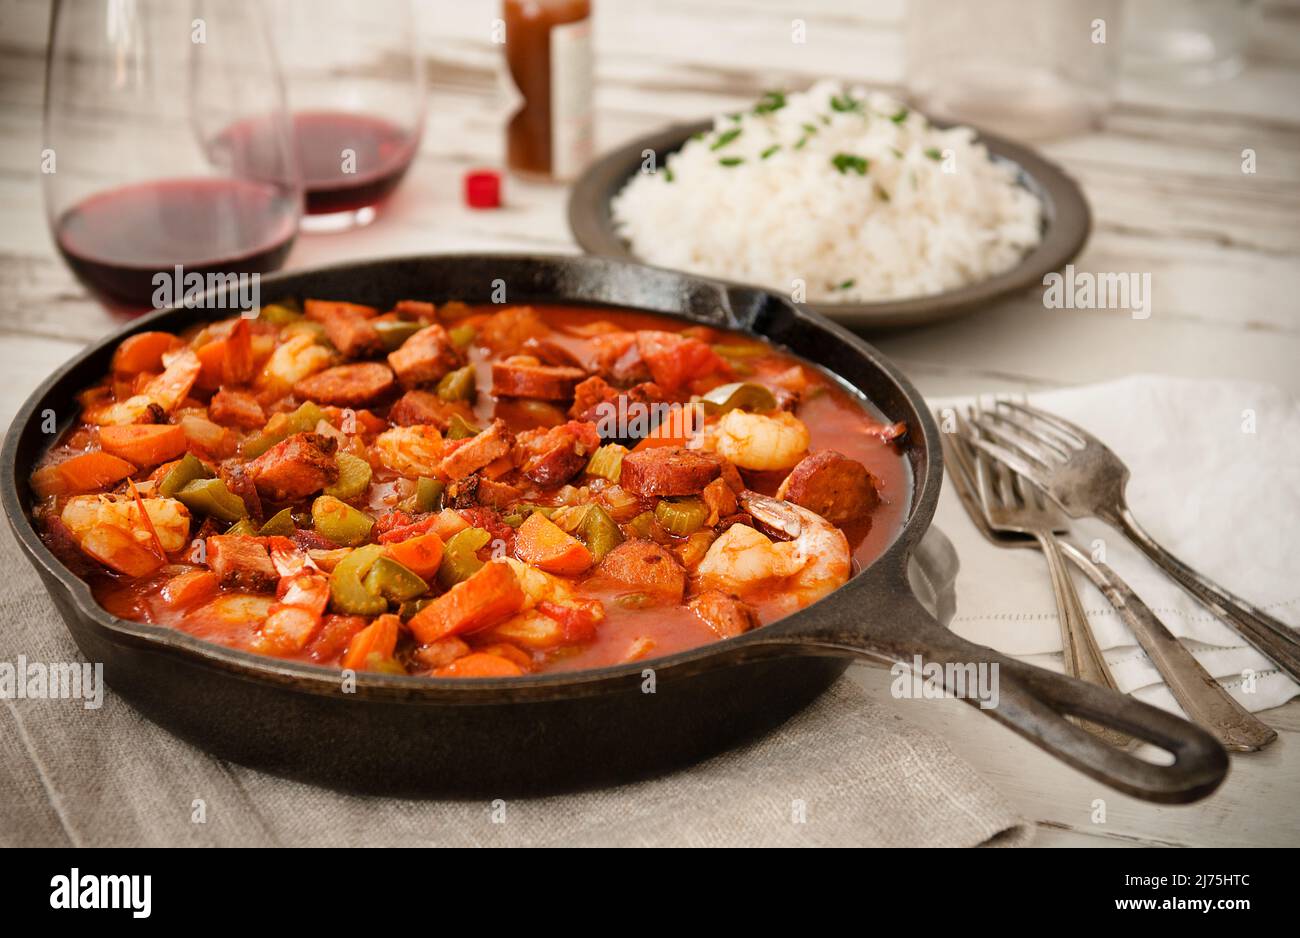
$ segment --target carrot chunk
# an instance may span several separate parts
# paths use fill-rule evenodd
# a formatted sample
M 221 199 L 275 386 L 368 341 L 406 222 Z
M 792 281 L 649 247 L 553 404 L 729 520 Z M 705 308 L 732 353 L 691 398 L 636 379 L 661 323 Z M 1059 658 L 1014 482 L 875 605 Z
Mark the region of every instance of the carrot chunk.
M 593 558 L 588 548 L 575 538 L 565 532 L 540 512 L 533 512 L 516 531 L 515 554 L 521 560 L 548 572 L 560 575 L 575 575 L 592 566 Z
M 213 596 L 219 587 L 219 577 L 210 570 L 199 569 L 190 571 L 171 578 L 161 589 L 161 596 L 168 605 L 179 608 L 192 606 Z
M 93 451 L 75 456 L 54 466 L 47 467 L 33 474 L 32 481 L 33 488 L 39 496 L 90 492 L 107 487 L 136 472 L 136 466 L 119 457 L 100 451 Z
M 428 605 L 408 621 L 408 626 L 421 644 L 428 644 L 449 636 L 472 632 L 489 626 L 517 612 L 523 607 L 525 596 L 511 567 L 503 561 L 492 561 Z
M 386 552 L 392 559 L 423 578 L 427 579 L 437 573 L 443 556 L 443 542 L 437 533 L 431 532 L 388 545 Z
M 366 668 L 372 656 L 377 656 L 381 659 L 391 658 L 395 650 L 401 621 L 396 615 L 386 614 L 378 617 L 368 626 L 353 636 L 343 657 L 341 665 L 343 669 L 360 670 Z
M 184 453 L 186 446 L 186 435 L 181 426 L 174 424 L 146 424 L 136 425 L 104 426 L 100 431 L 100 445 L 104 452 L 123 458 L 139 466 L 152 466 L 176 458 Z
M 129 374 L 144 372 L 158 372 L 162 370 L 162 358 L 165 353 L 180 345 L 181 341 L 173 334 L 164 332 L 151 331 L 136 334 L 125 339 L 117 348 L 112 359 L 112 371 L 116 373 Z

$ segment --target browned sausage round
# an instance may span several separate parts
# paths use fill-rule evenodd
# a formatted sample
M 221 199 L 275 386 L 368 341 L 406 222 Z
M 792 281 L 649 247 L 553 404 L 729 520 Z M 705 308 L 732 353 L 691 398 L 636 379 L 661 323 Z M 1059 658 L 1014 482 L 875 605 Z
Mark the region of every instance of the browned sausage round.
M 294 386 L 295 395 L 320 403 L 344 407 L 358 407 L 372 402 L 394 388 L 394 377 L 392 371 L 385 365 L 371 362 L 338 366 L 300 380 Z
M 642 496 L 679 496 L 699 494 L 708 483 L 719 477 L 722 470 L 720 460 L 713 455 L 676 447 L 657 447 L 633 452 L 624 457 L 619 484 L 624 488 Z
M 716 589 L 711 589 L 703 592 L 691 599 L 686 605 L 698 616 L 721 638 L 727 638 L 739 635 L 757 626 L 760 622 L 757 613 L 752 607 L 733 596 Z
M 516 363 L 507 361 L 492 363 L 493 393 L 499 396 L 521 397 L 560 401 L 572 400 L 577 384 L 587 378 L 587 373 L 581 369 L 565 366 Z
M 629 589 L 675 603 L 681 602 L 686 582 L 686 573 L 670 552 L 652 540 L 633 539 L 624 542 L 609 553 L 598 567 L 598 575 Z
M 841 525 L 859 518 L 873 510 L 879 502 L 876 480 L 862 464 L 832 450 L 824 450 L 806 457 L 791 471 L 778 490 L 777 498 L 795 503 L 820 515 L 832 524 Z

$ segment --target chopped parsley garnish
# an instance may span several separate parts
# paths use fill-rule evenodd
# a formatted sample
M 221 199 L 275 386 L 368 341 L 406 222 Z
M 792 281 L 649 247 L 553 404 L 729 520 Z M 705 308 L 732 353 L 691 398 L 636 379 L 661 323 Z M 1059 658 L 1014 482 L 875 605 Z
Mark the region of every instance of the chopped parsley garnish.
M 780 144 L 774 144 L 763 150 L 760 154 L 760 159 L 765 160 L 780 150 Z
M 785 107 L 787 103 L 784 91 L 774 90 L 765 92 L 763 96 L 753 110 L 753 113 L 759 115 L 772 113 Z
M 795 143 L 793 148 L 797 150 L 801 149 L 807 144 L 809 137 L 806 135 L 802 137 Z
M 731 167 L 739 165 L 743 163 L 745 159 L 738 157 L 728 157 L 719 159 L 719 164 L 726 167 Z
M 851 288 L 855 285 L 856 281 L 855 279 L 848 279 L 839 284 L 835 289 L 842 290 L 846 290 Z
M 800 125 L 804 131 L 808 134 L 814 134 L 818 132 L 818 129 L 816 125 L 809 123 L 804 123 Z
M 675 179 L 675 175 L 670 167 L 665 166 L 664 173 L 665 181 L 669 183 L 673 182 Z
M 843 113 L 861 111 L 863 102 L 855 99 L 847 92 L 841 96 L 832 96 L 829 101 L 832 110 Z
M 924 150 L 925 155 L 931 159 L 937 161 L 942 160 L 942 152 L 937 148 L 932 147 Z
M 850 154 L 841 152 L 834 155 L 831 161 L 833 166 L 842 174 L 847 174 L 851 171 L 863 176 L 867 173 L 869 166 L 868 160 L 864 158 Z
M 905 107 L 900 109 L 897 113 L 891 116 L 890 120 L 896 124 L 900 124 L 905 121 L 909 114 L 909 110 Z
M 710 151 L 715 151 L 727 145 L 737 138 L 742 132 L 742 128 L 734 128 L 721 133 L 710 146 Z

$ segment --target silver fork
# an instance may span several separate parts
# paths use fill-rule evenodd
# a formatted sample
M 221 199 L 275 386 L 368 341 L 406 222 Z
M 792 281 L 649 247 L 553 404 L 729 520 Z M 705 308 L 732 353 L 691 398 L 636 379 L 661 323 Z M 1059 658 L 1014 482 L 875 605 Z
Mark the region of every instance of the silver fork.
M 1118 693 L 1119 689 L 1092 634 L 1083 606 L 1065 563 L 1056 535 L 1065 533 L 1069 528 L 1059 511 L 1049 504 L 1039 491 L 995 460 L 980 458 L 976 473 L 984 511 L 990 525 L 999 532 L 1029 535 L 1037 541 L 1046 560 L 1058 611 L 1066 673 L 1091 683 L 1108 687 Z M 1081 721 L 1081 725 L 1112 745 L 1123 747 L 1132 739 L 1117 731 Z
M 1105 595 L 1155 665 L 1177 701 L 1192 720 L 1208 729 L 1226 749 L 1242 752 L 1260 750 L 1277 739 L 1277 733 L 1246 710 L 1211 676 L 1119 575 L 1103 562 L 1095 561 L 1067 540 L 1057 539 L 1062 552 Z M 1038 548 L 1038 542 L 1030 537 L 1002 533 L 991 528 L 976 491 L 977 457 L 964 435 L 948 433 L 941 435 L 948 478 L 977 530 L 991 543 L 1006 548 Z
M 1289 675 L 1300 680 L 1300 636 L 1280 622 L 1205 577 L 1164 549 L 1139 525 L 1126 503 L 1125 490 L 1129 475 L 1127 467 L 1104 443 L 1073 423 L 1029 405 L 999 400 L 992 411 L 985 411 L 974 421 L 984 435 L 971 441 L 983 451 L 1012 468 L 1049 494 L 1071 517 L 1097 517 L 1121 531 L 1153 561 L 1210 610 L 1234 627 L 1247 641 Z

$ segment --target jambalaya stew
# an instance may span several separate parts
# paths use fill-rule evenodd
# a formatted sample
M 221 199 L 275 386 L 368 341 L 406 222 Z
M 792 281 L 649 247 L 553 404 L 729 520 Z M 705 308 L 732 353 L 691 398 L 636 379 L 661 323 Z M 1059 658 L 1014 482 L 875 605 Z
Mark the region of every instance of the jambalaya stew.
M 49 451 L 32 477 L 37 525 L 50 549 L 89 584 L 102 607 L 122 618 L 165 625 L 226 646 L 339 668 L 442 677 L 496 677 L 601 666 L 660 656 L 740 634 L 815 602 L 881 553 L 901 528 L 910 482 L 896 440 L 907 428 L 883 423 L 820 371 L 752 337 L 632 311 L 563 306 L 475 306 L 404 301 L 388 312 L 345 302 L 311 299 L 265 306 L 256 318 L 232 318 L 177 336 L 159 331 L 133 334 L 117 347 L 109 376 L 82 394 L 80 417 Z

